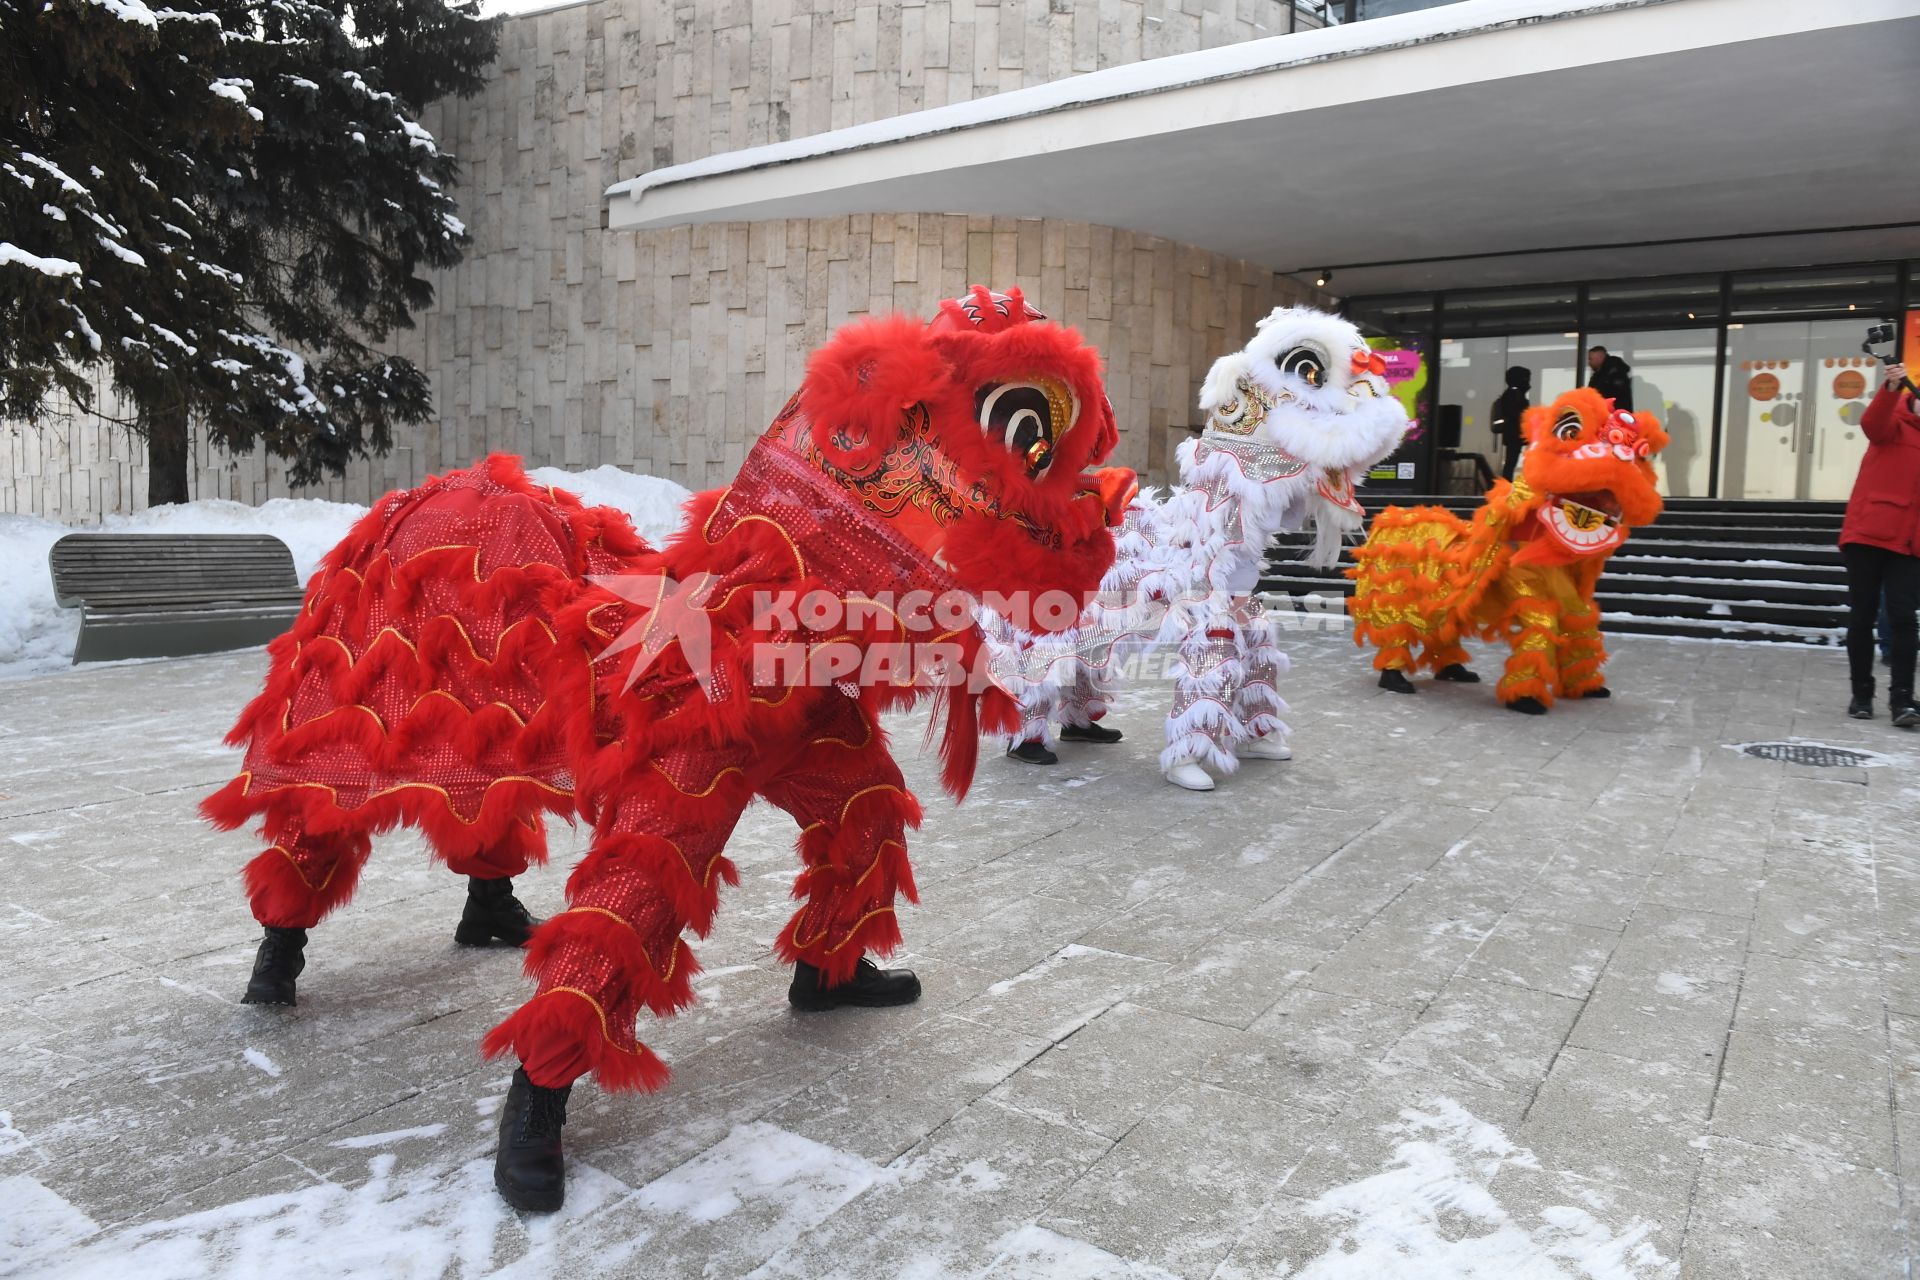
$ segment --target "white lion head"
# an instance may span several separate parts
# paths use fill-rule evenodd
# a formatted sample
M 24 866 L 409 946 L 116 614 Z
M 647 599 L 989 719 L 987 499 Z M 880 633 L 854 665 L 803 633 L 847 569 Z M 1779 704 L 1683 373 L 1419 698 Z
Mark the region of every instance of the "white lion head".
M 1404 409 L 1389 391 L 1378 359 L 1354 324 L 1311 307 L 1279 307 L 1260 322 L 1253 340 L 1242 350 L 1216 360 L 1203 384 L 1199 404 L 1208 414 L 1205 435 L 1268 443 L 1311 465 L 1334 473 L 1370 466 L 1396 448 L 1409 424 Z

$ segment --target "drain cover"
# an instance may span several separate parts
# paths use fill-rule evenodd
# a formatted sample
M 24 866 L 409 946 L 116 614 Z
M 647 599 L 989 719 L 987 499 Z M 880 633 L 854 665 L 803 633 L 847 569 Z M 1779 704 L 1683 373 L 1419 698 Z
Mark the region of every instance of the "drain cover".
M 1751 757 L 1817 767 L 1836 767 L 1859 766 L 1881 763 L 1884 759 L 1876 753 L 1809 742 L 1757 742 L 1740 745 L 1737 749 L 1742 754 Z

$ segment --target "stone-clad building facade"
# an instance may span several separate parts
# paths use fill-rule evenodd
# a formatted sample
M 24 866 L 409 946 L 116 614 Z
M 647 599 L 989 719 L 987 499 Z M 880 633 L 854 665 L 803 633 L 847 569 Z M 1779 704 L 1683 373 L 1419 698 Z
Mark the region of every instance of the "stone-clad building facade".
M 619 232 L 603 229 L 605 187 L 652 168 L 1019 88 L 1111 66 L 1271 35 L 1287 8 L 1268 0 L 912 0 L 592 0 L 504 20 L 498 62 L 480 96 L 437 105 L 424 122 L 465 165 L 459 196 L 474 242 L 465 264 L 436 278 L 437 303 L 399 343 L 433 378 L 437 420 L 311 494 L 361 502 L 494 449 L 521 453 L 533 465 L 620 465 L 700 488 L 723 483 L 800 378 L 806 354 L 849 317 L 893 308 L 923 314 L 971 282 L 1021 286 L 1042 310 L 1077 326 L 1104 352 L 1123 443 L 1116 459 L 1161 480 L 1209 362 L 1239 345 L 1269 307 L 1308 296 L 1298 282 L 1203 250 L 1095 223 L 915 212 Z M 70 417 L 0 428 L 0 509 L 78 518 L 144 505 L 142 446 L 112 428 Z M 200 447 L 192 480 L 194 495 L 257 502 L 291 493 L 272 459 L 222 456 Z

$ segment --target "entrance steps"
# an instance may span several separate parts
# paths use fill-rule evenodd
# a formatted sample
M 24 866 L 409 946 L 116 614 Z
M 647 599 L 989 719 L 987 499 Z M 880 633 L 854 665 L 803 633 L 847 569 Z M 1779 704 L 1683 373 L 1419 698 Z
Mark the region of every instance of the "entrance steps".
M 1845 582 L 1837 542 L 1845 504 L 1832 502 L 1756 502 L 1674 497 L 1654 525 L 1635 530 L 1624 547 L 1609 560 L 1595 592 L 1606 632 L 1714 639 L 1835 645 L 1841 642 L 1845 616 Z M 1293 596 L 1351 594 L 1352 584 L 1340 572 L 1352 564 L 1350 547 L 1336 570 L 1319 571 L 1302 563 L 1309 538 L 1295 533 L 1274 541 L 1260 590 Z M 1362 494 L 1370 514 L 1388 506 L 1437 505 L 1468 519 L 1481 503 L 1479 497 Z

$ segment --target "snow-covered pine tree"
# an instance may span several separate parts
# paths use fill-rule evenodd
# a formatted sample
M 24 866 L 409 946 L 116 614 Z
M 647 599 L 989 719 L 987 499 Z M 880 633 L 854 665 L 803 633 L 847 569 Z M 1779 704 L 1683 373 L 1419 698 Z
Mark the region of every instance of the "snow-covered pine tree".
M 376 348 L 433 298 L 420 270 L 457 263 L 468 240 L 448 192 L 456 167 L 414 119 L 430 99 L 475 90 L 494 49 L 494 28 L 465 6 L 434 0 L 273 0 L 269 4 L 190 0 L 156 11 L 139 0 L 0 0 L 0 366 L 0 414 L 17 419 L 43 413 L 56 389 L 88 405 L 94 372 L 103 370 L 149 450 L 151 503 L 185 500 L 191 429 L 236 452 L 260 446 L 289 461 L 295 483 L 310 483 L 368 452 L 390 448 L 394 427 L 425 419 L 432 405 L 424 374 Z

